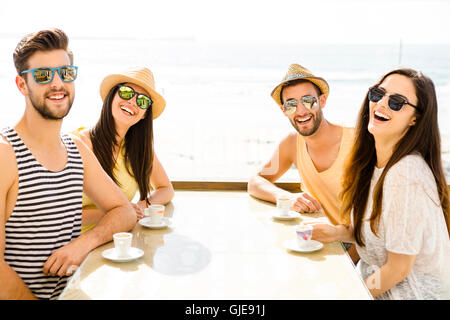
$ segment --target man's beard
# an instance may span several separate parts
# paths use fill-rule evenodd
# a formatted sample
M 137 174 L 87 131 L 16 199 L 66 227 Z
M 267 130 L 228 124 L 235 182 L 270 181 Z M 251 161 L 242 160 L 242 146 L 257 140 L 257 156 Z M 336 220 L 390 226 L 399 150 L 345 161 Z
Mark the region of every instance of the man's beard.
M 41 116 L 45 119 L 52 120 L 60 120 L 64 118 L 69 112 L 71 108 L 73 103 L 74 97 L 70 95 L 66 90 L 62 89 L 56 90 L 51 90 L 45 93 L 41 99 L 38 98 L 31 94 L 29 96 L 31 103 L 36 111 L 38 111 Z M 47 96 L 49 96 L 53 92 L 61 92 L 65 94 L 67 98 L 67 105 L 64 112 L 60 114 L 56 114 L 50 110 L 45 100 Z
M 322 121 L 323 115 L 322 116 L 322 112 L 319 108 L 319 112 L 315 115 L 312 114 L 313 127 L 310 129 L 302 129 L 304 130 L 299 129 L 299 125 L 296 121 L 294 117 L 294 119 L 290 121 L 292 125 L 299 134 L 303 136 L 310 136 L 314 134 L 318 129 Z

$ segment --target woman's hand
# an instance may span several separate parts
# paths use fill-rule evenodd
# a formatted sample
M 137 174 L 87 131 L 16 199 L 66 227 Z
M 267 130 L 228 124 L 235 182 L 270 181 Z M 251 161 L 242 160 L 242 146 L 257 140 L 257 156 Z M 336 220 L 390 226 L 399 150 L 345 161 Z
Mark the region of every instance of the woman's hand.
M 313 229 L 312 235 L 312 239 L 322 242 L 329 242 L 342 241 L 352 243 L 356 242 L 353 235 L 353 229 L 351 226 L 341 225 L 336 226 L 328 224 L 315 224 L 312 222 L 310 223 L 304 223 L 312 225 Z
M 316 240 L 322 242 L 334 242 L 339 240 L 338 237 L 338 228 L 329 224 L 312 224 L 313 229 L 312 236 L 312 240 Z
M 137 204 L 133 203 L 130 202 L 136 213 L 137 221 L 138 221 L 144 217 L 144 211 L 142 207 Z

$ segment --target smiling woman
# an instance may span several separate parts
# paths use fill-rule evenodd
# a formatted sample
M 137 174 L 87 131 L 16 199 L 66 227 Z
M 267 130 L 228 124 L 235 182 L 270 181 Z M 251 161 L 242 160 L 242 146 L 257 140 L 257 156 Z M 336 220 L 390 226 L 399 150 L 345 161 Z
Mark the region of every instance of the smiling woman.
M 361 258 L 361 270 L 368 286 L 374 296 L 380 299 L 440 299 L 444 289 L 450 260 L 450 217 L 449 194 L 440 156 L 440 135 L 437 122 L 438 107 L 434 85 L 430 78 L 412 69 L 396 69 L 386 74 L 368 92 L 361 107 L 356 128 L 355 142 L 345 169 L 342 197 L 343 201 L 343 214 L 351 217 L 352 226 L 338 236 L 339 241 L 344 236 L 350 236 L 357 244 L 357 250 Z M 374 95 L 373 88 L 380 88 L 379 95 Z M 383 119 L 377 119 L 376 112 L 383 114 Z M 399 105 L 391 102 L 398 102 L 403 99 Z M 373 286 L 374 280 L 379 285 Z
M 370 88 L 368 93 L 370 116 L 368 127 L 368 131 L 373 135 L 377 137 L 377 142 L 379 146 L 377 150 L 377 167 L 384 167 L 389 159 L 390 155 L 396 144 L 408 131 L 408 129 L 416 124 L 416 120 L 423 111 L 416 106 L 418 99 L 416 96 L 414 87 L 407 77 L 399 74 L 393 74 L 385 79 L 380 85 Z M 415 104 L 413 104 L 407 101 L 411 101 Z
M 133 205 L 136 211 L 138 220 L 143 217 L 143 210 L 150 204 L 166 204 L 171 200 L 174 194 L 173 188 L 163 167 L 154 153 L 153 144 L 153 121 L 165 110 L 165 100 L 155 89 L 153 74 L 148 68 L 136 68 L 117 73 L 108 75 L 103 80 L 100 86 L 100 93 L 104 101 L 100 118 L 95 126 L 88 130 L 81 128 L 74 132 L 84 140 L 93 151 L 105 171 L 122 190 L 131 202 L 139 190 L 139 202 Z M 83 232 L 93 227 L 103 214 L 90 199 L 83 195 Z M 150 193 L 152 187 L 155 191 Z

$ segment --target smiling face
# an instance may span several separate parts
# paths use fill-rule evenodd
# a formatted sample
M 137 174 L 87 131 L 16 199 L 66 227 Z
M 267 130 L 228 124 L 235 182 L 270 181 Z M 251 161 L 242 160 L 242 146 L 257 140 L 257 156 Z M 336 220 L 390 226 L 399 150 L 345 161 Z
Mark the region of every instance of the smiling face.
M 112 101 L 111 109 L 114 120 L 117 126 L 123 126 L 127 128 L 131 127 L 142 119 L 146 117 L 147 110 L 139 107 L 136 102 L 137 94 L 134 95 L 131 99 L 127 100 L 123 99 L 116 93 Z M 127 83 L 123 84 L 130 87 L 134 89 L 136 93 L 146 94 L 149 98 L 150 96 L 143 88 L 138 85 L 131 83 Z
M 290 99 L 295 99 L 299 102 L 296 111 L 290 115 L 285 114 L 289 119 L 296 131 L 303 136 L 312 136 L 318 129 L 323 119 L 322 108 L 325 106 L 326 98 L 323 94 L 319 97 L 316 89 L 312 83 L 308 82 L 288 86 L 284 88 L 282 94 L 283 101 L 286 101 Z M 305 108 L 301 101 L 302 97 L 310 95 L 317 98 L 317 105 L 311 109 Z
M 415 124 L 416 118 L 415 108 L 407 104 L 403 105 L 402 109 L 398 111 L 391 110 L 388 105 L 389 95 L 398 94 L 404 97 L 409 102 L 414 105 L 417 105 L 418 101 L 415 92 L 415 88 L 413 83 L 408 77 L 397 74 L 393 74 L 385 78 L 382 83 L 378 86 L 386 91 L 386 95 L 378 102 L 369 102 L 369 116 L 368 131 L 374 136 L 375 140 L 380 139 L 388 139 L 391 141 L 396 142 L 400 140 L 408 130 L 412 126 Z
M 73 103 L 75 92 L 74 82 L 63 82 L 56 71 L 51 83 L 45 84 L 39 84 L 34 81 L 32 73 L 27 73 L 16 78 L 16 82 L 20 91 L 27 97 L 27 104 L 31 104 L 34 108 L 43 118 L 53 120 L 62 120 L 68 113 Z M 52 50 L 50 51 L 38 51 L 28 58 L 28 65 L 29 69 L 45 67 L 58 67 L 72 64 L 66 50 Z

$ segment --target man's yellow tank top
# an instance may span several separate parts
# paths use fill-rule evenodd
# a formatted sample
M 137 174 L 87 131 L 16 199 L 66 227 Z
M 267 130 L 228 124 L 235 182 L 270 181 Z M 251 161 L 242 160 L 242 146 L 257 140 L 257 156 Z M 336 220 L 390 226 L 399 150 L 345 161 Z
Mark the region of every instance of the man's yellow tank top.
M 119 187 L 125 195 L 128 200 L 130 201 L 135 197 L 136 193 L 139 189 L 138 185 L 134 177 L 130 175 L 126 167 L 124 156 L 125 156 L 125 149 L 122 144 L 119 150 L 118 157 L 116 160 L 115 166 L 113 170 L 115 176 Z M 82 199 L 82 209 L 97 209 L 94 203 L 83 192 Z M 87 226 L 82 226 L 82 233 L 94 227 L 96 225 L 92 224 Z M 80 137 L 80 131 L 87 129 L 82 127 L 72 132 L 76 136 Z
M 304 138 L 299 133 L 297 139 L 297 156 L 296 163 L 302 182 L 302 188 L 318 200 L 331 223 L 335 225 L 350 223 L 341 217 L 339 210 L 340 206 L 339 195 L 342 189 L 342 180 L 345 160 L 351 149 L 353 144 L 354 128 L 343 127 L 343 131 L 338 156 L 330 168 L 321 172 L 318 172 L 311 158 L 310 158 Z

